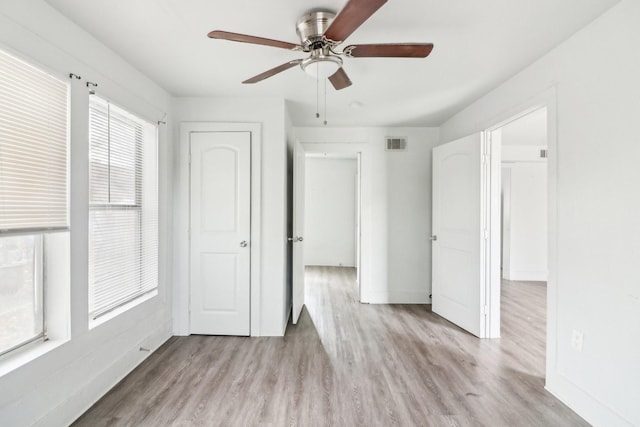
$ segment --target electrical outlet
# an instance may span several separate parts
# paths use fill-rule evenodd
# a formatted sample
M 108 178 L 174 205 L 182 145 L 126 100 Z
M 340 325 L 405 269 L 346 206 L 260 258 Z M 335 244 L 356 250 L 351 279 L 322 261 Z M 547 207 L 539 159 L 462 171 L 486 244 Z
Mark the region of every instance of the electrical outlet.
M 575 330 L 572 331 L 571 344 L 572 348 L 579 352 L 581 352 L 583 347 L 583 333 L 579 331 Z

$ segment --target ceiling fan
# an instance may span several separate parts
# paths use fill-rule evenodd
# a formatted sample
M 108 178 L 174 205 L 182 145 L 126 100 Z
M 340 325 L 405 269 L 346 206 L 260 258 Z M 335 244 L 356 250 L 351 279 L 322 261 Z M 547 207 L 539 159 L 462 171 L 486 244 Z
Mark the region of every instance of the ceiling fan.
M 336 48 L 381 7 L 389 0 L 349 0 L 342 10 L 337 14 L 324 10 L 308 12 L 297 21 L 296 31 L 301 41 L 300 45 L 287 42 L 217 30 L 211 31 L 207 36 L 211 38 L 269 46 L 308 53 L 308 57 L 290 61 L 241 82 L 247 84 L 259 82 L 298 65 L 307 73 L 319 78 L 327 78 L 337 91 L 353 84 L 342 67 L 344 57 L 356 58 L 369 57 L 426 58 L 431 52 L 434 45 L 430 43 L 370 44 L 350 45 L 340 51 Z

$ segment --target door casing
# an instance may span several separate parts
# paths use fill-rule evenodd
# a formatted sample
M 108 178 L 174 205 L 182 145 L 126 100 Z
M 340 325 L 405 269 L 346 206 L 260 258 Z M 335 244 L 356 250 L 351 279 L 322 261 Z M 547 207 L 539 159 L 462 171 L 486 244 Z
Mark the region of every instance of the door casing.
M 180 285 L 173 286 L 173 334 L 180 336 L 189 335 L 190 263 L 190 243 L 189 236 L 190 226 L 189 222 L 190 214 L 189 202 L 190 198 L 189 179 L 190 171 L 189 162 L 190 132 L 250 132 L 251 136 L 251 243 L 250 247 L 251 265 L 250 269 L 251 293 L 251 327 L 251 336 L 261 336 L 260 322 L 261 308 L 261 221 L 261 159 L 262 155 L 261 140 L 261 125 L 257 123 L 184 122 L 180 126 L 179 167 L 174 178 L 177 182 L 173 200 L 174 208 L 173 256 L 175 261 L 173 276 L 173 282 Z

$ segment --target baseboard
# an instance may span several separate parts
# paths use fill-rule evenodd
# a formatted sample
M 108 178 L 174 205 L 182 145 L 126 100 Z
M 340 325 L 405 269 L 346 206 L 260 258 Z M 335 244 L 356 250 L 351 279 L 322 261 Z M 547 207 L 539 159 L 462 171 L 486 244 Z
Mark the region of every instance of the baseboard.
M 614 410 L 591 395 L 560 374 L 556 374 L 551 377 L 547 377 L 545 388 L 548 391 L 593 426 L 622 427 L 634 427 L 633 423 L 625 418 Z
M 547 281 L 548 277 L 548 271 L 538 271 L 516 270 L 509 270 L 503 272 L 504 279 L 512 281 Z
M 87 379 L 86 383 L 69 394 L 64 402 L 54 408 L 38 421 L 34 426 L 68 425 L 72 423 L 101 398 L 171 337 L 171 325 L 167 323 L 161 325 L 122 354 L 122 357 L 116 360 L 95 376 Z M 150 350 L 141 352 L 141 347 Z
M 431 302 L 428 292 L 410 291 L 390 291 L 388 292 L 374 292 L 368 293 L 366 300 L 363 297 L 363 301 L 371 304 L 430 304 Z

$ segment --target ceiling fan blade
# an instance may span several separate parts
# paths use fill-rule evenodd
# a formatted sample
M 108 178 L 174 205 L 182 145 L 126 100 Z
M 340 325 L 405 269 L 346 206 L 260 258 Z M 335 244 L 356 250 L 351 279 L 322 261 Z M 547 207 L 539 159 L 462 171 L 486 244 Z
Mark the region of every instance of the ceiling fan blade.
M 345 7 L 339 13 L 326 31 L 324 35 L 328 39 L 337 42 L 342 42 L 389 0 L 349 0 Z
M 291 68 L 297 65 L 299 65 L 302 60 L 293 60 L 278 66 L 242 82 L 244 84 L 251 84 L 259 82 Z
M 346 73 L 343 68 L 339 68 L 334 74 L 329 77 L 329 80 L 336 90 L 340 90 L 352 85 L 351 81 Z
M 276 47 L 291 50 L 297 50 L 301 49 L 301 46 L 292 43 L 275 40 L 259 37 L 236 33 L 227 32 L 225 31 L 215 30 L 208 33 L 208 38 L 220 39 L 239 42 Z
M 423 44 L 417 43 L 405 43 L 401 44 L 368 44 L 347 46 L 344 50 L 347 56 L 356 57 L 395 57 L 418 58 L 425 58 L 430 54 L 434 46 L 430 43 Z

